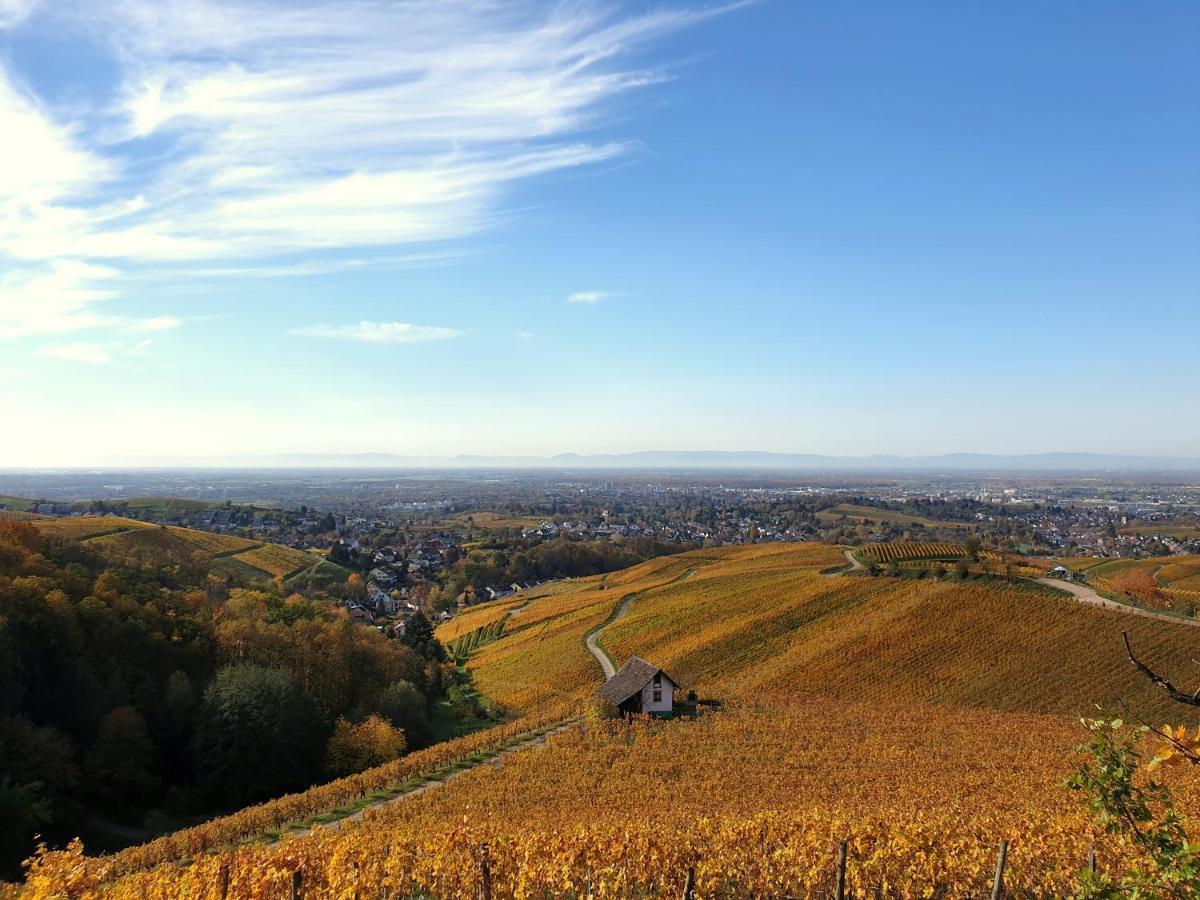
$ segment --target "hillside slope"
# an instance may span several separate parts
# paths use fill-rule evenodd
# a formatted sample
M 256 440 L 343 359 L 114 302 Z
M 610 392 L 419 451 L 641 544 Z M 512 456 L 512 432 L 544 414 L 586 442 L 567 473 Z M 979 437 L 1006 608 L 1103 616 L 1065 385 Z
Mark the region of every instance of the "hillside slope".
M 173 526 L 160 526 L 118 516 L 100 515 L 62 518 L 41 518 L 31 522 L 43 535 L 79 541 L 107 559 L 133 561 L 148 559 L 160 562 L 173 559 L 204 562 L 211 570 L 253 580 L 265 580 L 276 577 L 289 577 L 321 564 L 320 558 L 301 550 L 239 537 Z
M 1056 592 L 1033 586 L 974 581 L 824 576 L 820 571 L 842 560 L 838 549 L 814 543 L 697 551 L 654 560 L 613 575 L 560 583 L 510 622 L 503 637 L 474 654 L 468 665 L 480 690 L 519 712 L 589 697 L 600 682 L 599 668 L 583 646 L 583 636 L 606 621 L 623 598 L 636 594 L 625 616 L 605 629 L 600 642 L 619 663 L 633 654 L 649 659 L 704 696 L 728 699 L 819 693 L 848 700 L 916 702 L 1071 715 L 1124 702 L 1153 720 L 1193 718 L 1135 674 L 1124 657 L 1119 632 L 1127 630 L 1140 653 L 1170 677 L 1186 684 L 1195 678 L 1196 629 L 1083 606 Z

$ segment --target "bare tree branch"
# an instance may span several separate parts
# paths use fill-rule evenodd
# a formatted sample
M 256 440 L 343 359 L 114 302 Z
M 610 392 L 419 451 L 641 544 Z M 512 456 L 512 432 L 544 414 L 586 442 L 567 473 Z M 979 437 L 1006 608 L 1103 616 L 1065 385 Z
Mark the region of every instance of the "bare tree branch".
M 1195 694 L 1189 694 L 1178 689 L 1169 681 L 1156 673 L 1138 659 L 1133 653 L 1127 633 L 1123 631 L 1122 636 L 1128 657 L 1136 669 L 1155 685 L 1165 690 L 1172 699 L 1183 704 L 1200 707 L 1200 690 Z

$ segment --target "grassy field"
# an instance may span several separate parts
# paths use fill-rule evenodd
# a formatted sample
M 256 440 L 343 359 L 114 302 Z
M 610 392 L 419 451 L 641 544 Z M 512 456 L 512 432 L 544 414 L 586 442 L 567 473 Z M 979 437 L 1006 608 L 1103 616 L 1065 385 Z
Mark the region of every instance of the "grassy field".
M 23 498 L 4 495 L 0 495 L 0 509 L 19 511 L 28 511 L 35 505 L 35 501 L 27 498 Z
M 496 530 L 506 528 L 517 529 L 538 527 L 545 517 L 533 516 L 510 516 L 490 511 L 477 511 L 466 513 L 459 513 L 445 518 L 442 522 L 444 527 L 460 529 L 466 529 L 471 523 L 477 528 L 489 530 Z
M 195 511 L 215 508 L 221 504 L 197 500 L 165 497 L 139 497 L 116 501 L 109 501 L 108 507 L 117 511 L 135 511 L 140 514 L 162 517 L 169 513 L 179 511 Z
M 929 529 L 944 528 L 959 530 L 974 530 L 978 527 L 971 523 L 935 520 L 922 516 L 894 510 L 853 504 L 839 504 L 817 513 L 817 518 L 824 523 L 833 523 L 845 519 L 857 523 L 866 521 L 879 522 L 902 527 L 918 526 Z

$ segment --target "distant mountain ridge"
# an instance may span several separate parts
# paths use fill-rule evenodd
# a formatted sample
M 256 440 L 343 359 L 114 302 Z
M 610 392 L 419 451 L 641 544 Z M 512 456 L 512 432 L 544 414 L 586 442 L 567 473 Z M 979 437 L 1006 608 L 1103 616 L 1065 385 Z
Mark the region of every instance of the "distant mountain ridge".
M 302 453 L 234 456 L 165 460 L 146 457 L 114 458 L 110 464 L 115 467 L 210 468 L 385 468 L 398 469 L 424 468 L 635 469 L 831 471 L 1014 472 L 1200 472 L 1200 458 L 1163 457 L 1067 452 L 1024 454 L 996 454 L 961 452 L 929 456 L 876 455 L 857 457 L 763 451 L 671 450 L 651 450 L 609 454 L 562 453 L 551 457 L 464 454 L 451 457 L 421 457 L 378 452 L 344 454 Z

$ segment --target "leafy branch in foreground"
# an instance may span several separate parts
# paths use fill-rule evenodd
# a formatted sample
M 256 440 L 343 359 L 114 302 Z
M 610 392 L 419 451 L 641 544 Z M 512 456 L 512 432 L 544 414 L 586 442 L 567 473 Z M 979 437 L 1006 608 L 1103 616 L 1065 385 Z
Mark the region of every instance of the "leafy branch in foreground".
M 1078 749 L 1085 758 L 1076 774 L 1066 783 L 1071 789 L 1085 793 L 1099 825 L 1132 849 L 1140 862 L 1118 876 L 1088 871 L 1081 873 L 1077 895 L 1082 898 L 1188 898 L 1200 895 L 1200 854 L 1189 841 L 1183 823 L 1176 812 L 1169 787 L 1138 775 L 1142 758 L 1137 748 L 1140 738 L 1151 730 L 1145 726 L 1128 729 L 1121 720 L 1081 719 L 1092 739 Z

